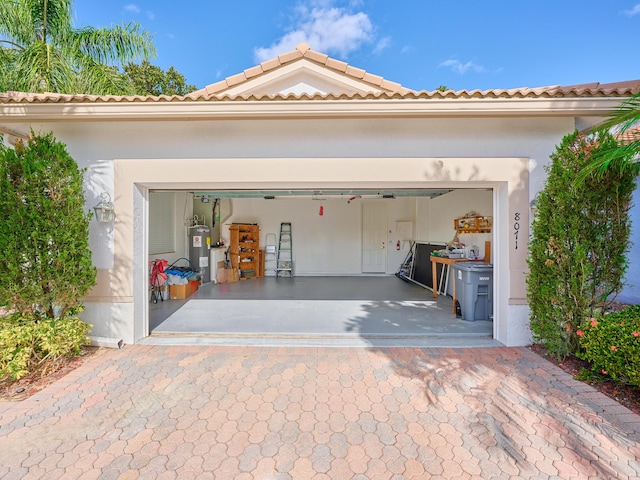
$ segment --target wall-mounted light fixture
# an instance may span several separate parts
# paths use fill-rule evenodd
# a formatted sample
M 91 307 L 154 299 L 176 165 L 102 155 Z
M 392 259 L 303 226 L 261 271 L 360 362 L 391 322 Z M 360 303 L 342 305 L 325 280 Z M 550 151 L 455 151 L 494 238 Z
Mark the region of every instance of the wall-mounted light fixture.
M 114 205 L 111 201 L 111 197 L 107 192 L 103 192 L 100 196 L 100 201 L 94 208 L 95 213 L 97 221 L 101 223 L 108 223 L 113 221 L 115 217 Z
M 537 193 L 530 203 L 530 209 L 533 217 L 534 215 L 534 218 L 537 211 L 539 198 L 539 194 Z

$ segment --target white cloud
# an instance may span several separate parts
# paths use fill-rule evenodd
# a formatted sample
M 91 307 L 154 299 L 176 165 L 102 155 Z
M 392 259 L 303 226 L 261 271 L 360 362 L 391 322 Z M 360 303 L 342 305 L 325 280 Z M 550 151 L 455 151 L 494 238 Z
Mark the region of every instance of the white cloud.
M 634 16 L 638 14 L 640 14 L 640 4 L 636 4 L 634 7 L 629 10 L 625 10 L 624 12 L 628 17 Z
M 392 42 L 391 37 L 384 37 L 378 41 L 375 47 L 373 52 L 378 55 L 391 46 Z
M 472 61 L 470 61 L 463 63 L 458 60 L 454 59 L 449 59 L 439 64 L 438 67 L 449 67 L 453 71 L 460 74 L 464 74 L 470 71 L 477 73 L 483 73 L 486 71 L 485 67 L 477 64 Z
M 142 9 L 136 4 L 130 3 L 132 4 L 127 4 L 123 7 L 126 12 L 129 12 L 134 14 L 138 14 L 142 13 Z M 144 12 L 144 13 L 149 20 L 154 20 L 155 18 L 155 13 L 151 11 L 148 10 Z
M 352 13 L 346 9 L 332 6 L 333 1 L 321 0 L 311 8 L 299 4 L 294 24 L 290 31 L 279 40 L 267 48 L 257 48 L 254 53 L 256 60 L 260 62 L 273 58 L 282 53 L 294 50 L 299 43 L 306 42 L 314 50 L 329 54 L 337 54 L 343 57 L 360 48 L 363 44 L 371 41 L 374 33 L 374 28 L 367 14 L 362 12 Z
M 403 46 L 400 52 L 402 54 L 407 54 L 413 51 L 414 49 L 414 47 L 410 45 L 406 45 L 404 46 Z

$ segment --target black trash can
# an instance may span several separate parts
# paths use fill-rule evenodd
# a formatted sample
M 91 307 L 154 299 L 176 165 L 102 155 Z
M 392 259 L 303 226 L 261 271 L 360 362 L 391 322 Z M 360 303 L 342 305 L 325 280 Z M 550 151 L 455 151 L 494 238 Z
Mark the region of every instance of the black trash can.
M 456 296 L 460 306 L 462 320 L 471 321 L 483 320 L 486 321 L 493 319 L 493 268 L 492 264 L 481 262 L 461 262 L 453 265 L 455 280 Z

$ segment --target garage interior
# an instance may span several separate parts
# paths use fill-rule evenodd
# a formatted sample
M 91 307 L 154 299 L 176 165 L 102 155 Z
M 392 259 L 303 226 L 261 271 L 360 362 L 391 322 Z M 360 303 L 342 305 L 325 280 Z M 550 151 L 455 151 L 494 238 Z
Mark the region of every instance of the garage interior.
M 149 195 L 149 263 L 166 259 L 166 267 L 199 272 L 201 280 L 181 288 L 187 292 L 177 297 L 167 289 L 157 294 L 150 280 L 149 329 L 150 337 L 176 337 L 257 338 L 286 341 L 298 339 L 338 342 L 356 338 L 380 344 L 406 338 L 418 343 L 427 339 L 493 339 L 492 313 L 488 311 L 474 321 L 463 320 L 453 303 L 456 266 L 437 264 L 436 282 L 439 293 L 434 299 L 431 263 L 427 251 L 448 251 L 461 264 L 472 259 L 490 265 L 492 239 L 493 189 L 314 189 L 302 190 L 152 191 Z M 256 248 L 238 248 L 238 239 L 253 240 L 242 233 L 245 225 L 254 229 Z M 483 228 L 473 228 L 475 216 L 489 223 Z M 291 253 L 279 242 L 291 238 Z M 237 249 L 252 252 L 235 255 Z

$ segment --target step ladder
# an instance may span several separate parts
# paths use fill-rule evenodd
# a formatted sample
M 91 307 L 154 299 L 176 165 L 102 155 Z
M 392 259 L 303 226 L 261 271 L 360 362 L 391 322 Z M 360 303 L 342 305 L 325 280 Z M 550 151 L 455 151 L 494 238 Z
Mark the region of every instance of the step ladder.
M 272 271 L 277 274 L 277 252 L 276 233 L 267 233 L 265 240 L 265 271 Z
M 288 277 L 293 277 L 293 258 L 292 235 L 292 228 L 290 222 L 282 222 L 280 228 L 280 234 L 277 254 L 276 271 L 276 277 L 277 279 L 281 272 L 290 276 Z

